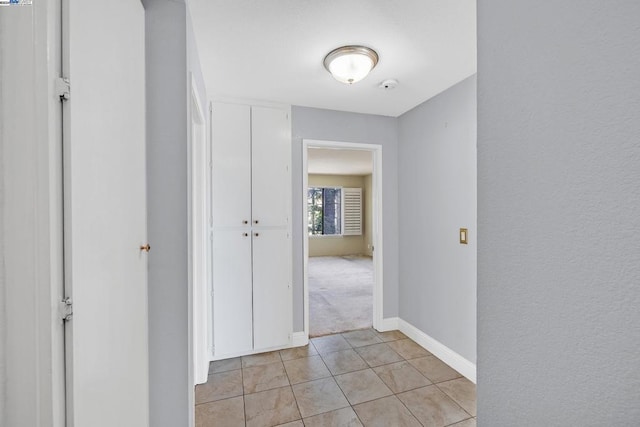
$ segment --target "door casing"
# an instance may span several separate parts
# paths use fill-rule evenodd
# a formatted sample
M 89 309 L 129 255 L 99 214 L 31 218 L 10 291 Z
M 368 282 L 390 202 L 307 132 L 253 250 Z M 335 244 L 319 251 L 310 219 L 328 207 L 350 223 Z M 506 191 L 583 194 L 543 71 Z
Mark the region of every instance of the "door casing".
M 304 307 L 304 335 L 309 338 L 309 290 L 308 271 L 309 243 L 307 218 L 308 214 L 307 199 L 308 177 L 308 148 L 324 148 L 358 150 L 368 151 L 372 153 L 373 159 L 372 185 L 373 189 L 373 214 L 374 218 L 372 244 L 374 248 L 373 254 L 374 272 L 373 307 L 373 327 L 378 330 L 382 330 L 383 326 L 383 257 L 382 180 L 382 145 L 372 144 L 332 141 L 323 140 L 303 139 L 303 148 L 302 171 L 303 178 L 302 217 L 303 253 L 303 285 Z

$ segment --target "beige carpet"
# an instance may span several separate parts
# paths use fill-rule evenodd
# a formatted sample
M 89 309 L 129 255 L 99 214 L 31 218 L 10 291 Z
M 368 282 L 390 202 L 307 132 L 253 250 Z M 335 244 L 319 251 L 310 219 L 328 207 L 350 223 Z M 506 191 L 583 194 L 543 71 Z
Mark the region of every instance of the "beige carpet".
M 309 290 L 309 297 L 310 337 L 316 337 L 336 333 L 372 327 L 373 268 L 372 257 L 343 256 L 341 257 L 311 257 L 308 264 Z

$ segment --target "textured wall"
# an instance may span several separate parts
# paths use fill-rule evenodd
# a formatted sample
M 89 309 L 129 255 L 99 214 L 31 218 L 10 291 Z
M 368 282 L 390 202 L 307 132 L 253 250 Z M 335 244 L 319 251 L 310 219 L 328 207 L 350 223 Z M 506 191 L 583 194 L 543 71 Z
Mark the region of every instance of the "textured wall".
M 476 77 L 472 76 L 399 117 L 399 169 L 400 289 L 400 317 L 456 352 L 472 363 L 476 362 L 476 108 Z M 469 232 L 468 245 L 459 244 L 459 228 L 467 228 Z
M 186 8 L 184 2 L 168 0 L 145 0 L 146 22 L 147 97 L 147 182 L 148 238 L 153 249 L 149 254 L 149 339 L 150 371 L 150 422 L 153 427 L 185 426 L 193 413 L 189 369 L 188 291 L 187 166 L 188 119 L 187 115 L 188 87 Z
M 384 263 L 383 268 L 384 280 L 384 303 L 383 314 L 384 318 L 398 316 L 398 245 L 397 152 L 397 119 L 390 117 L 352 113 L 293 106 L 292 111 L 292 145 L 293 237 L 293 275 L 294 331 L 303 331 L 303 255 L 302 214 L 302 139 L 311 139 L 374 144 L 382 145 L 383 168 L 383 217 Z
M 478 1 L 478 201 L 478 401 L 479 426 L 637 426 L 640 415 L 640 148 L 640 2 L 567 0 L 559 2 Z

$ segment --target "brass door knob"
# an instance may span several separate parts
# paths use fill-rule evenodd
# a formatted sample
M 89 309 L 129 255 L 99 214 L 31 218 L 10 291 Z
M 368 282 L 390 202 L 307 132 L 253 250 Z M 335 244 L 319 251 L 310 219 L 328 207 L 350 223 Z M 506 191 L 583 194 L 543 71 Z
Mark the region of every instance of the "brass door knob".
M 151 248 L 149 244 L 147 243 L 146 245 L 142 246 L 140 246 L 140 250 L 143 251 L 147 252 L 147 253 L 149 252 Z

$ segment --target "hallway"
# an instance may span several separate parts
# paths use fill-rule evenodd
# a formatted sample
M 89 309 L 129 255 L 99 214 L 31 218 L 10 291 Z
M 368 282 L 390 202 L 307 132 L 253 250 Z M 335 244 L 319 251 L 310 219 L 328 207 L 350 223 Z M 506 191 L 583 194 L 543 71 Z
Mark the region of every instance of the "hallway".
M 312 339 L 308 346 L 218 361 L 211 363 L 208 382 L 196 388 L 196 427 L 227 426 L 232 427 L 287 426 L 291 427 L 312 426 L 391 426 L 476 427 L 476 386 L 397 330 L 379 333 L 372 329 L 366 329 Z

